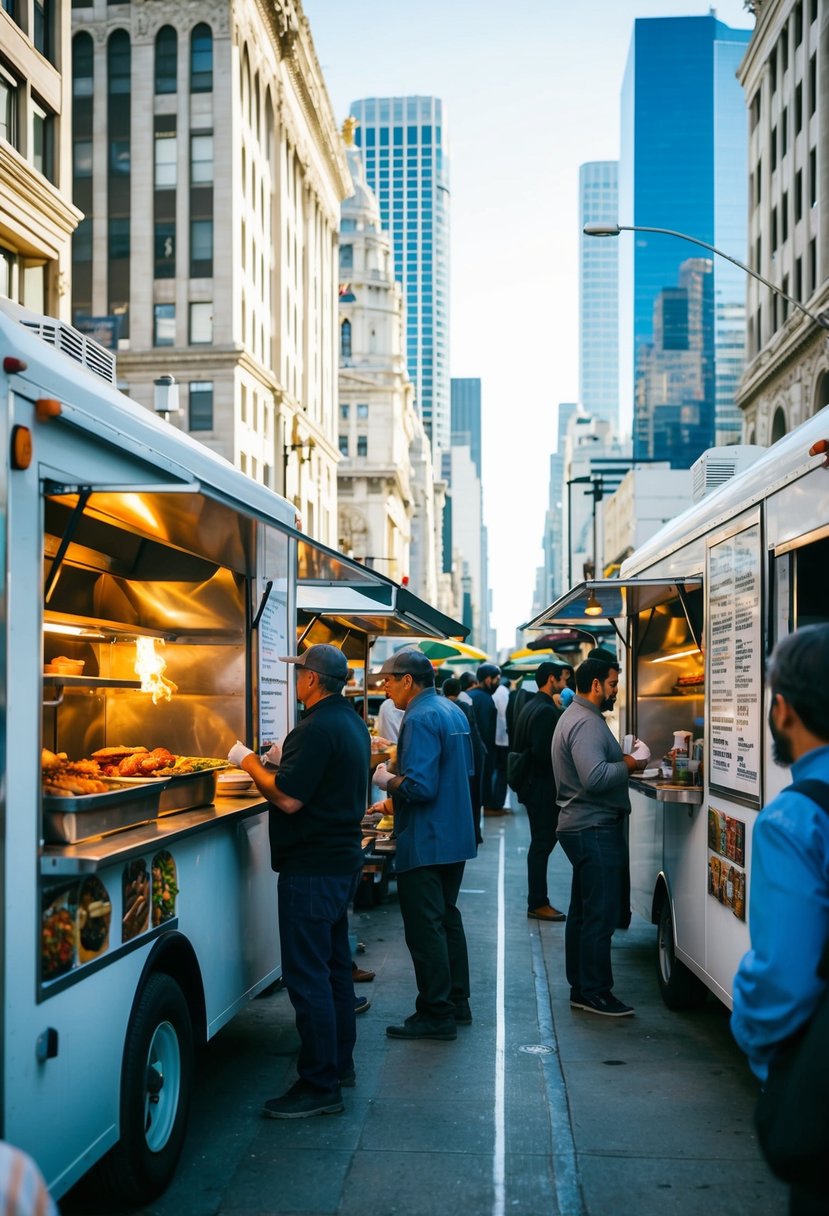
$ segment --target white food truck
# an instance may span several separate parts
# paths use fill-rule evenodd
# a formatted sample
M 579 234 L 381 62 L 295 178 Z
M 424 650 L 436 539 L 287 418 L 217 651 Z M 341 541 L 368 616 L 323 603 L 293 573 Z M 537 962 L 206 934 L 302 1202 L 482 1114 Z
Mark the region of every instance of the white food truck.
M 657 925 L 657 975 L 663 998 L 670 1008 L 688 1008 L 703 1001 L 709 989 L 730 1008 L 734 973 L 749 944 L 747 911 L 751 896 L 751 835 L 757 812 L 791 777 L 772 761 L 764 664 L 777 639 L 803 625 L 829 620 L 829 473 L 824 452 L 829 451 L 829 408 L 762 452 L 752 465 L 685 511 L 624 561 L 618 579 L 590 579 L 571 590 L 529 624 L 533 629 L 561 623 L 590 628 L 599 616 L 614 623 L 621 639 L 622 687 L 619 730 L 640 736 L 651 748 L 651 776 L 632 778 L 629 832 L 632 908 Z M 699 763 L 680 783 L 660 767 L 678 731 L 688 734 Z
M 3 618 L 0 651 L 0 870 L 2 874 L 0 1136 L 34 1156 L 56 1198 L 95 1166 L 97 1187 L 141 1204 L 162 1190 L 174 1171 L 184 1137 L 196 1046 L 213 1036 L 241 1006 L 280 976 L 275 877 L 270 868 L 267 805 L 255 789 L 239 792 L 217 766 L 237 736 L 258 749 L 285 734 L 296 718 L 294 687 L 278 657 L 326 630 L 368 653 L 369 634 L 446 636 L 467 631 L 382 575 L 307 539 L 295 527 L 295 507 L 114 389 L 108 353 L 59 323 L 29 317 L 0 306 L 0 424 L 6 456 L 0 463 L 0 610 Z M 189 760 L 169 778 L 115 776 L 111 782 L 54 767 L 42 770 L 43 752 L 77 761 L 102 750 L 163 749 Z

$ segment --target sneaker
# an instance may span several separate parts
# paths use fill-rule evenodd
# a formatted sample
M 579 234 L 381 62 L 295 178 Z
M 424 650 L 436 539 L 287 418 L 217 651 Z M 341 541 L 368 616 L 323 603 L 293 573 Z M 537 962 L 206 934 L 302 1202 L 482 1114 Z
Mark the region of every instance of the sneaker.
M 361 1014 L 367 1011 L 370 1007 L 371 1003 L 369 999 L 365 997 L 355 997 L 355 1014 Z
M 268 1101 L 263 1106 L 262 1113 L 264 1117 L 279 1119 L 298 1119 L 317 1115 L 341 1113 L 344 1107 L 339 1086 L 331 1092 L 317 1089 L 300 1078 L 286 1093 L 279 1097 Z
M 353 1064 L 348 1068 L 346 1069 L 339 1079 L 340 1088 L 353 1088 L 356 1084 L 356 1071 Z
M 635 1012 L 633 1008 L 620 1001 L 610 992 L 589 997 L 578 994 L 579 999 L 575 1000 L 571 997 L 571 1007 L 604 1016 L 613 1017 L 619 1017 L 632 1016 Z
M 527 918 L 551 922 L 564 922 L 566 919 L 566 915 L 548 904 L 527 911 Z
M 472 1014 L 468 1000 L 455 1002 L 454 1011 L 454 1020 L 457 1025 L 470 1025 L 472 1022 Z
M 402 1025 L 391 1025 L 386 1027 L 386 1033 L 389 1038 L 413 1040 L 426 1039 L 441 1041 L 451 1041 L 457 1038 L 456 1020 L 452 1017 L 440 1020 L 433 1020 L 413 1015 L 406 1019 Z
M 571 989 L 570 992 L 569 1002 L 571 1008 L 583 1008 L 584 999 L 579 991 L 575 989 Z

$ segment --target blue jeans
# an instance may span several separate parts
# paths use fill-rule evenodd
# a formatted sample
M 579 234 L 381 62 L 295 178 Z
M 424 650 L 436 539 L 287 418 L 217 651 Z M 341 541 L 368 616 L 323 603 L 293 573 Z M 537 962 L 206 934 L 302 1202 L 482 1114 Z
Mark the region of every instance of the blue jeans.
M 351 1067 L 356 1039 L 355 1003 L 348 935 L 348 908 L 360 879 L 359 871 L 350 875 L 316 876 L 278 875 L 278 906 L 283 978 L 294 1010 L 300 1042 L 297 1070 L 301 1078 L 321 1090 L 330 1091 L 338 1087 L 340 1077 Z
M 611 959 L 611 938 L 619 923 L 623 885 L 628 863 L 624 826 L 621 820 L 618 824 L 558 833 L 558 839 L 573 868 L 570 903 L 565 930 L 565 957 L 567 978 L 572 990 L 587 998 L 611 992 L 613 986 Z

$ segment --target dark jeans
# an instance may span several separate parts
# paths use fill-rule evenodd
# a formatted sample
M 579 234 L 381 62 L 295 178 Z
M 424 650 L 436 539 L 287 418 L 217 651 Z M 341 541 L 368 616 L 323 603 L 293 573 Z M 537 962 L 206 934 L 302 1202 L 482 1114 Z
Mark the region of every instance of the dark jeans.
M 507 760 L 509 752 L 509 747 L 495 745 L 494 752 L 490 800 L 485 804 L 493 809 L 502 809 L 505 804 L 507 793 Z
M 556 832 L 559 815 L 555 786 L 552 782 L 534 781 L 522 792 L 522 800 L 527 810 L 531 839 L 527 855 L 528 887 L 528 909 L 532 911 L 549 903 L 547 880 L 548 861 L 556 843 Z
M 628 864 L 623 823 L 610 826 L 590 827 L 579 831 L 558 833 L 558 839 L 573 868 L 570 905 L 565 930 L 565 954 L 567 978 L 571 988 L 586 997 L 609 993 L 613 986 L 611 959 L 611 938 L 618 925 L 623 886 Z
M 483 758 L 480 782 L 480 791 L 483 809 L 497 809 L 492 802 L 495 761 L 495 745 L 489 745 Z
M 359 872 L 350 875 L 314 876 L 278 875 L 278 907 L 283 979 L 293 1006 L 300 1043 L 297 1070 L 301 1078 L 319 1089 L 329 1091 L 338 1087 L 340 1077 L 353 1063 L 353 1050 L 356 1040 L 355 1001 L 348 936 L 348 908 L 361 877 Z
M 440 1020 L 453 1016 L 455 1003 L 469 998 L 469 971 L 467 946 L 461 915 L 456 905 L 466 863 L 458 863 L 421 867 L 397 874 L 398 895 L 404 926 L 406 943 L 412 958 L 418 990 L 416 1011 L 424 1017 Z

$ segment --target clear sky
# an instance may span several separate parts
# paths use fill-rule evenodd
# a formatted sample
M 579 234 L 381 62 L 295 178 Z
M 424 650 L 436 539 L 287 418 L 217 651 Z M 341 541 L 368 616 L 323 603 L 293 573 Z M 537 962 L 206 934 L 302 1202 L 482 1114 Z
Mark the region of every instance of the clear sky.
M 447 105 L 451 163 L 451 375 L 482 378 L 484 514 L 489 530 L 493 619 L 500 646 L 513 646 L 515 629 L 529 616 L 541 545 L 557 402 L 578 400 L 578 169 L 581 162 L 619 157 L 619 96 L 634 17 L 707 15 L 712 6 L 702 0 L 509 0 L 363 0 L 351 6 L 340 0 L 302 0 L 337 119 L 342 123 L 351 101 L 366 96 L 425 94 L 440 96 Z M 716 16 L 731 27 L 752 28 L 754 20 L 739 0 L 720 0 Z

